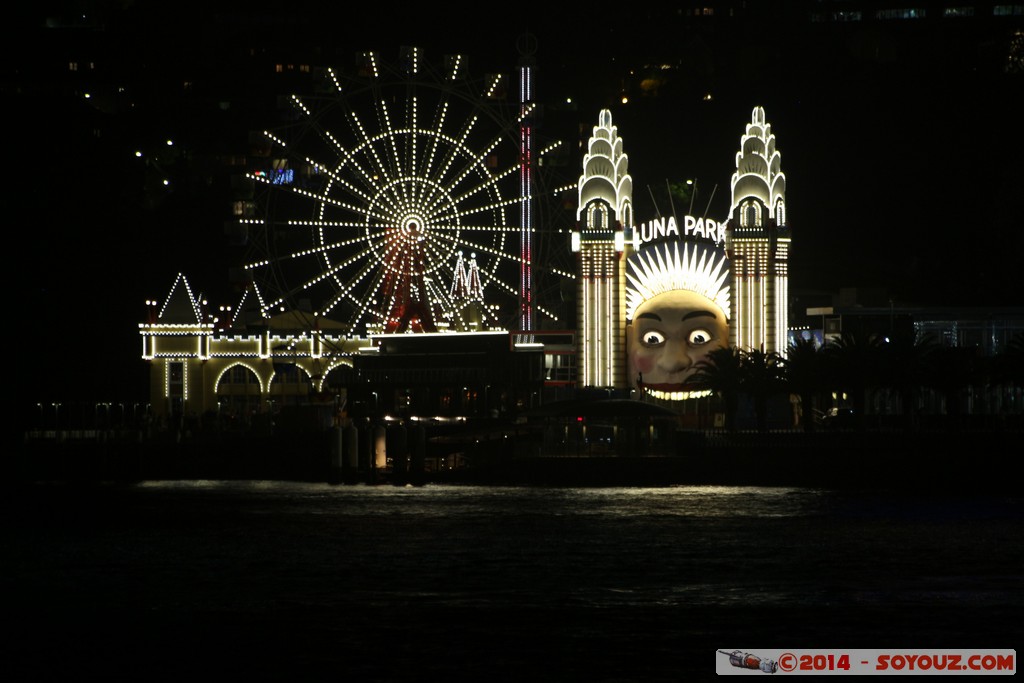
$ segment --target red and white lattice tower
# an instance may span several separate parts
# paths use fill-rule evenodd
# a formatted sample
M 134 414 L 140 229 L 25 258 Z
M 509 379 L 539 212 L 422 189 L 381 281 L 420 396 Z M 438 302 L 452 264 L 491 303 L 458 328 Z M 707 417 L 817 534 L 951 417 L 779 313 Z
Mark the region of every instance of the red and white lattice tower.
M 384 331 L 391 333 L 411 331 L 416 332 L 436 332 L 431 310 L 426 296 L 424 242 L 422 222 L 413 216 L 400 223 L 386 228 L 386 244 L 383 259 L 387 265 L 382 291 L 383 300 L 387 302 L 387 314 Z
M 532 116 L 534 107 L 531 59 L 530 53 L 523 49 L 523 59 L 519 70 L 520 80 L 520 226 L 521 233 L 520 256 L 520 328 L 524 331 L 532 331 L 534 326 L 532 262 L 533 250 L 532 242 L 533 220 L 533 183 Z

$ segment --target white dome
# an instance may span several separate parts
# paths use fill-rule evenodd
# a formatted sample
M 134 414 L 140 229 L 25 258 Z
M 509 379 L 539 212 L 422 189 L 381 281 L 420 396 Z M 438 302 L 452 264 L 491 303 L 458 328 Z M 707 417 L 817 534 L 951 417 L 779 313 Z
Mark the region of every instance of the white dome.
M 581 217 L 587 204 L 598 199 L 605 201 L 617 212 L 621 211 L 624 205 L 631 201 L 632 181 L 628 173 L 628 158 L 623 151 L 623 141 L 618 136 L 616 127 L 612 123 L 611 111 L 606 109 L 599 112 L 599 124 L 593 128 L 593 132 L 588 144 L 588 151 L 583 160 L 583 172 L 578 181 L 579 202 L 577 209 L 577 218 Z
M 769 214 L 773 215 L 778 200 L 785 200 L 785 177 L 781 170 L 781 156 L 776 147 L 776 141 L 762 107 L 758 106 L 753 109 L 750 122 L 746 125 L 744 134 L 740 140 L 740 149 L 736 156 L 736 171 L 733 175 L 730 216 L 742 201 L 749 198 L 757 198 L 768 208 Z

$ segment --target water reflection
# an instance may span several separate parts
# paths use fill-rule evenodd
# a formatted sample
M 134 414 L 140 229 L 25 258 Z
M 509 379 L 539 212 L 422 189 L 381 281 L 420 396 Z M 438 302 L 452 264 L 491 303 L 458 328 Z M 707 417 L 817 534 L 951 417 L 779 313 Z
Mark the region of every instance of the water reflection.
M 536 676 L 535 662 L 550 661 L 560 675 L 639 680 L 621 663 L 635 657 L 667 677 L 687 670 L 678 654 L 743 644 L 832 647 L 905 646 L 910 636 L 915 647 L 997 647 L 1024 602 L 1019 498 L 920 496 L 763 487 L 555 488 L 448 486 L 405 487 L 248 481 L 170 481 L 111 487 L 40 486 L 5 498 L 3 565 L 12 621 L 21 625 L 21 651 L 40 661 L 53 647 L 77 651 L 76 671 L 100 668 L 108 642 L 124 643 L 133 661 L 159 657 L 165 643 L 219 659 L 223 648 L 279 664 L 281 676 L 295 678 L 289 667 L 327 663 L 330 673 L 357 671 L 373 679 L 418 680 L 472 670 L 495 677 L 490 662 L 506 661 L 508 676 Z M 267 674 L 266 668 L 237 659 L 225 675 Z M 401 661 L 419 666 L 405 673 L 389 665 Z M 92 622 L 114 624 L 97 631 Z

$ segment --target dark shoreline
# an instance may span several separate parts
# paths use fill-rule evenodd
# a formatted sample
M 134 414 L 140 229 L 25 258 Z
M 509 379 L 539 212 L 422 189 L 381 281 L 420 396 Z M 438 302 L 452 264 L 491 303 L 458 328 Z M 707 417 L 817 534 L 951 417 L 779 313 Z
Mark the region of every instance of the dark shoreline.
M 679 432 L 674 453 L 657 455 L 593 455 L 571 456 L 522 455 L 531 451 L 506 442 L 487 442 L 468 451 L 460 468 L 435 471 L 411 467 L 404 471 L 332 468 L 328 434 L 318 433 L 269 436 L 233 436 L 187 441 L 164 439 L 116 438 L 100 440 L 26 441 L 8 457 L 7 470 L 11 481 L 126 482 L 150 480 L 245 479 L 324 482 L 342 485 L 361 483 L 396 485 L 438 483 L 526 486 L 651 486 L 696 485 L 777 486 L 853 489 L 974 490 L 981 492 L 1017 493 L 1018 488 L 1013 474 L 1018 456 L 1013 449 L 1024 434 L 1016 431 L 969 431 L 930 432 L 815 432 L 725 433 Z

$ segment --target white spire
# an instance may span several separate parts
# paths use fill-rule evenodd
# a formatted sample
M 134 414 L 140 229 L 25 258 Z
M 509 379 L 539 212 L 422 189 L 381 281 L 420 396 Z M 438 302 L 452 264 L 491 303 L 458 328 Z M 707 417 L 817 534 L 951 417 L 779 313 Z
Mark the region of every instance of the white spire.
M 475 257 L 475 253 L 471 254 L 466 274 L 466 285 L 468 298 L 473 301 L 483 302 L 483 288 L 479 270 Z
M 618 135 L 616 126 L 612 125 L 612 113 L 606 109 L 599 113 L 599 125 L 595 126 L 588 145 L 588 151 L 583 160 L 583 172 L 578 181 L 578 200 L 577 219 L 581 217 L 587 204 L 596 198 L 604 199 L 620 219 L 631 200 L 632 192 L 632 180 L 628 172 L 628 157 L 623 151 L 623 141 Z
M 763 107 L 757 105 L 753 110 L 750 123 L 746 125 L 745 133 L 741 136 L 740 149 L 736 156 L 736 169 L 731 182 L 732 198 L 729 218 L 744 199 L 756 198 L 767 208 L 769 216 L 776 219 L 777 224 L 782 225 L 786 223 L 784 214 L 785 194 L 785 176 L 781 171 L 781 154 L 776 148 L 776 141 L 770 125 L 767 121 Z M 777 216 L 777 211 L 781 206 L 783 215 Z
M 460 250 L 457 255 L 457 260 L 453 270 L 453 280 L 450 293 L 453 300 L 458 300 L 465 299 L 467 295 L 467 288 L 466 273 L 462 253 Z

